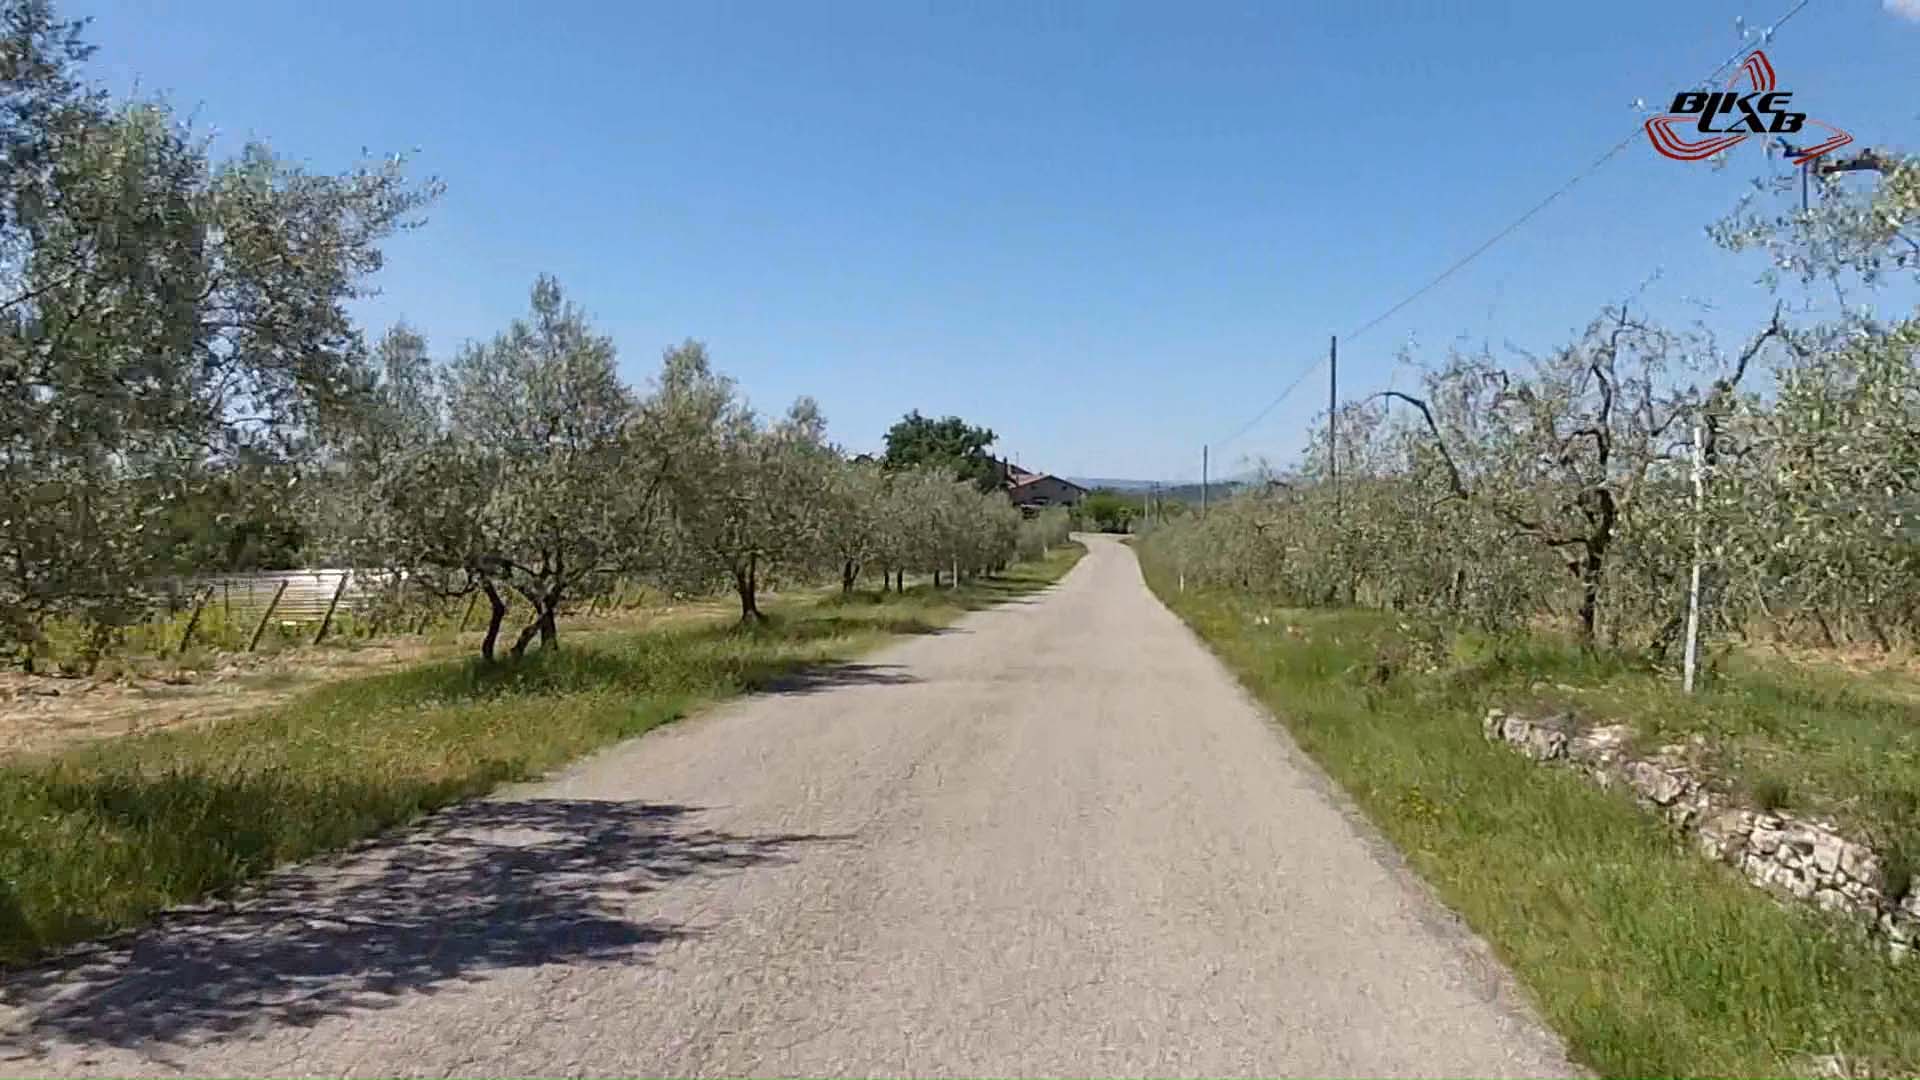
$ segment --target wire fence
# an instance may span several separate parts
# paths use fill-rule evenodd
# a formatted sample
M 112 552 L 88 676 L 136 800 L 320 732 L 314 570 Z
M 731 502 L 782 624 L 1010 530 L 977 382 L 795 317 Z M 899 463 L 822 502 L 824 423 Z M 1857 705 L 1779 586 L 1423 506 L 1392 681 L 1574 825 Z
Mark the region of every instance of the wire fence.
M 388 583 L 386 575 L 364 571 L 350 572 L 343 569 L 304 569 L 171 578 L 157 584 L 155 609 L 171 614 L 193 606 L 205 592 L 208 606 L 230 616 L 259 615 L 272 603 L 275 620 L 290 622 L 316 622 L 323 618 L 337 591 L 340 599 L 336 613 L 356 613 L 371 607 Z M 347 581 L 345 591 L 340 591 L 343 578 Z

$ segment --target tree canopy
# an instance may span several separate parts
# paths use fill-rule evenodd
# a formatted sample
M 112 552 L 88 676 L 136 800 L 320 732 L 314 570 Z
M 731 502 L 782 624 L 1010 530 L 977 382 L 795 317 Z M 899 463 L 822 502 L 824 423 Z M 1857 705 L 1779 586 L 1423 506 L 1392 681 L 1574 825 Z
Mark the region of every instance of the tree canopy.
M 380 242 L 415 221 L 439 185 L 410 181 L 400 158 L 372 162 L 339 174 L 314 173 L 256 142 L 224 160 L 162 101 L 114 101 L 86 83 L 79 66 L 89 55 L 81 22 L 60 20 L 47 0 L 0 1 L 0 561 L 0 625 L 30 650 L 47 618 L 70 613 L 104 628 L 137 616 L 144 582 L 179 563 L 160 537 L 199 518 L 210 497 L 227 501 L 220 513 L 238 518 L 248 497 L 277 500 L 311 451 L 311 435 L 350 408 L 365 346 L 346 310 L 381 264 Z
M 959 417 L 950 415 L 936 420 L 914 410 L 890 427 L 885 436 L 886 448 L 882 461 L 886 469 L 929 468 L 947 471 L 964 480 L 973 482 L 985 492 L 998 485 L 1001 478 L 987 450 L 997 439 L 992 429 L 968 424 Z

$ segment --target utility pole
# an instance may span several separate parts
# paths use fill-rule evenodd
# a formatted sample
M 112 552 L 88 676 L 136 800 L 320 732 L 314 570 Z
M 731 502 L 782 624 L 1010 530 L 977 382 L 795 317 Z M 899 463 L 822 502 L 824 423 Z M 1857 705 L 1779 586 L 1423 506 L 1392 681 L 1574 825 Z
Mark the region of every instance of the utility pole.
M 1336 524 L 1341 512 L 1341 491 L 1339 481 L 1337 450 L 1337 336 L 1330 337 L 1329 358 L 1330 379 L 1329 384 L 1329 471 L 1334 493 Z
M 1208 499 L 1209 453 L 1209 447 L 1203 444 L 1203 460 L 1201 502 L 1201 509 L 1203 521 L 1206 515 Z

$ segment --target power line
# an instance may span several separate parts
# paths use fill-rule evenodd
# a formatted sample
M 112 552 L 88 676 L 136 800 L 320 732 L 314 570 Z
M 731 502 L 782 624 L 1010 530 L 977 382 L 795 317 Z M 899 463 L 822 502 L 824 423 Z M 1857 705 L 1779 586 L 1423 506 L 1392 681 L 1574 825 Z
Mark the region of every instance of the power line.
M 1297 375 L 1276 398 L 1271 401 L 1257 414 L 1229 436 L 1213 444 L 1215 446 L 1222 446 L 1237 439 L 1255 426 L 1288 397 L 1309 374 L 1316 370 L 1320 362 L 1316 360 Z
M 1642 136 L 1641 128 L 1636 127 L 1634 131 L 1597 158 L 1593 162 L 1466 255 L 1459 259 L 1400 301 L 1347 335 L 1350 340 L 1372 329 L 1417 300 L 1521 227 Z
M 1637 124 L 1633 131 L 1564 183 L 1464 256 L 1457 260 L 1410 294 L 1344 337 L 1348 341 L 1376 327 L 1425 295 L 1531 220 L 1600 168 L 1641 136 L 1642 128 Z M 1800 0 L 1759 35 L 1759 46 L 1742 45 L 1699 81 L 1709 84 L 1753 48 L 1768 45 L 1777 31 L 1812 1 Z M 1317 358 L 1309 364 L 1271 401 L 1250 420 L 1224 439 L 1211 445 L 1218 447 L 1234 441 L 1253 428 L 1276 408 L 1311 374 L 1317 370 L 1324 358 Z

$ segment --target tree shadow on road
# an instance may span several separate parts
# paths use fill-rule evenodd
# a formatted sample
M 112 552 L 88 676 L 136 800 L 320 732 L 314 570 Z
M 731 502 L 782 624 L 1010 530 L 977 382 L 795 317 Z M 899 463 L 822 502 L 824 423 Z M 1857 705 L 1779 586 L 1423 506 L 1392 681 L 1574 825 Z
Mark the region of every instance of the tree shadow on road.
M 891 664 L 844 663 L 840 664 L 808 666 L 795 670 L 790 667 L 772 668 L 763 676 L 749 682 L 759 693 L 790 696 L 801 696 L 855 686 L 902 686 L 924 682 L 900 665 Z
M 815 835 L 735 835 L 695 826 L 696 808 L 634 802 L 538 799 L 468 803 L 434 815 L 418 826 L 343 856 L 276 874 L 234 903 L 174 911 L 157 925 L 37 967 L 6 974 L 0 1000 L 24 1012 L 26 1027 L 0 1033 L 0 1058 L 28 1053 L 42 1040 L 125 1046 L 209 1038 L 262 1024 L 309 1024 L 327 1015 L 399 1004 L 409 995 L 485 978 L 491 971 L 556 963 L 634 963 L 690 931 L 680 925 L 638 917 L 630 910 L 636 898 L 674 880 L 788 861 L 797 846 L 848 839 Z

